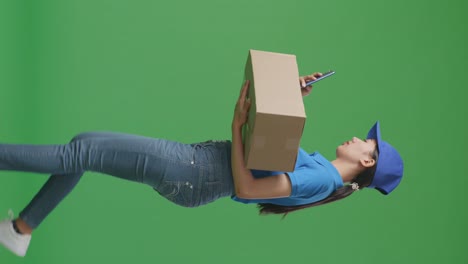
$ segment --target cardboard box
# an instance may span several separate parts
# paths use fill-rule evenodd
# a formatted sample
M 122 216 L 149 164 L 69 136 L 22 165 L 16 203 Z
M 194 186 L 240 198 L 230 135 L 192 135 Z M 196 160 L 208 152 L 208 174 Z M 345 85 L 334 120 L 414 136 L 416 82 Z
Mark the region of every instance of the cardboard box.
M 250 80 L 250 88 L 248 96 L 251 101 L 251 107 L 249 113 L 248 121 L 244 126 L 243 135 L 246 167 L 250 169 L 292 172 L 294 168 L 306 119 L 305 110 L 299 82 L 299 72 L 295 55 L 254 50 L 250 50 L 245 67 L 245 74 L 244 78 Z

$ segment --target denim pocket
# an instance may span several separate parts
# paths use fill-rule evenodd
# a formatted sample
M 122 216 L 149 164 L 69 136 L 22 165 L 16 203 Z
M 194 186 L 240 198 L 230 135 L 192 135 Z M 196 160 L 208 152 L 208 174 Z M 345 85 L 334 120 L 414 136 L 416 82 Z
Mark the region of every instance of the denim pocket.
M 194 187 L 193 184 L 188 181 L 164 181 L 158 189 L 157 191 L 160 195 L 164 197 L 170 201 L 184 207 L 193 207 L 193 191 Z

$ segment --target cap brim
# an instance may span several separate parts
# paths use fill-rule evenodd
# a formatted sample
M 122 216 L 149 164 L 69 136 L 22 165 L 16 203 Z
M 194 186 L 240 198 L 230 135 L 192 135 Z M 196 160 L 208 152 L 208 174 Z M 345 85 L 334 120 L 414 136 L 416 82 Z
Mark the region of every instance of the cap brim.
M 380 152 L 379 146 L 382 140 L 381 141 L 380 125 L 378 120 L 374 125 L 369 131 L 367 137 L 367 139 L 375 139 L 377 142 L 377 147 Z

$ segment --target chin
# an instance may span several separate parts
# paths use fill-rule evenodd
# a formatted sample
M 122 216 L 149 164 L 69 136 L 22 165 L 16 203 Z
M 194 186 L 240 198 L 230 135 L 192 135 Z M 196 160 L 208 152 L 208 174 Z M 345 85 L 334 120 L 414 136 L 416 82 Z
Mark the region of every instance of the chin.
M 336 149 L 336 156 L 337 158 L 341 157 L 346 156 L 347 152 L 347 150 L 346 145 L 339 145 Z
M 341 147 L 342 149 L 343 145 L 341 145 L 337 147 L 335 152 L 337 153 L 335 153 L 336 157 L 338 157 L 340 152 L 341 152 Z

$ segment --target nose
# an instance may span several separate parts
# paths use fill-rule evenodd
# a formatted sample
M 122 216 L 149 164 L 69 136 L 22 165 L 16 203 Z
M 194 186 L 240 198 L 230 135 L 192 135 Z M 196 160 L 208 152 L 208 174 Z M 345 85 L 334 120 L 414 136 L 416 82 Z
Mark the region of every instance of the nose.
M 352 140 L 353 144 L 354 143 L 358 141 L 358 138 L 357 137 L 353 137 Z

